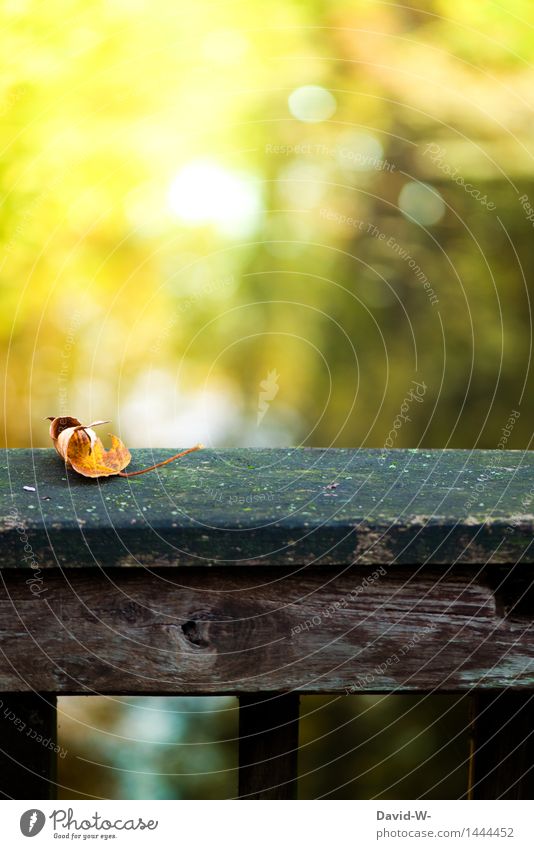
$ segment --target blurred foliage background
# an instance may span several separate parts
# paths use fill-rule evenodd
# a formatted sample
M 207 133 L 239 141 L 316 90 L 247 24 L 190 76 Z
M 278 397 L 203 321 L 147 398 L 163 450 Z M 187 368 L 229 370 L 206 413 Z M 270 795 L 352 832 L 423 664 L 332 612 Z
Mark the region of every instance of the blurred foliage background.
M 153 0 L 5 0 L 0 11 L 1 76 L 0 334 L 5 356 L 5 441 L 8 446 L 47 445 L 46 415 L 74 414 L 85 422 L 106 417 L 130 446 L 184 446 L 200 440 L 211 445 L 383 445 L 413 379 L 427 384 L 425 399 L 398 434 L 398 446 L 496 447 L 512 410 L 521 412 L 506 447 L 529 448 L 532 435 L 530 283 L 533 271 L 534 143 L 533 139 L 534 43 L 532 5 L 526 0 L 498 4 L 481 0 L 414 0 L 409 5 L 353 0 L 198 0 L 193 5 Z M 235 793 L 235 706 L 232 700 L 77 699 L 63 703 L 62 736 L 69 754 L 60 764 L 64 792 L 120 797 L 226 796 Z M 465 701 L 355 698 L 303 700 L 303 795 L 458 795 L 465 786 Z M 275 369 L 279 391 L 258 425 L 260 385 Z M 447 729 L 450 742 L 441 752 L 434 722 Z

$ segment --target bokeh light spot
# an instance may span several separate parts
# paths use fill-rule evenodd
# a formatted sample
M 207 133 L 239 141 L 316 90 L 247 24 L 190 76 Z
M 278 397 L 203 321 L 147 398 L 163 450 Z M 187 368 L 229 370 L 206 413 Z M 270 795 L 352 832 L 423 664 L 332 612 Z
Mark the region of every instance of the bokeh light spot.
M 403 186 L 400 192 L 398 202 L 401 212 L 410 220 L 422 225 L 433 225 L 440 221 L 444 216 L 446 207 L 443 199 L 439 192 L 434 188 L 424 183 L 409 182 Z
M 336 100 L 330 91 L 322 87 L 314 85 L 307 85 L 296 89 L 290 95 L 288 99 L 289 110 L 294 117 L 301 121 L 311 123 L 316 123 L 327 120 L 333 116 L 336 110 L 337 106 Z
M 337 158 L 340 165 L 344 168 L 360 171 L 365 171 L 374 170 L 378 168 L 383 160 L 384 151 L 382 145 L 378 139 L 370 133 L 362 132 L 351 132 L 340 135 L 339 140 Z

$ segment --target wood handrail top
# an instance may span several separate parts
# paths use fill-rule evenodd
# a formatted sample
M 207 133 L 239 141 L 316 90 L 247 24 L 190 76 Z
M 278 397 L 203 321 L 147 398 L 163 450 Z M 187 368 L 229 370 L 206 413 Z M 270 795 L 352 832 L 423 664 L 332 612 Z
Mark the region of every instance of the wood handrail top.
M 534 452 L 491 450 L 270 449 L 242 448 L 199 452 L 141 477 L 87 480 L 67 470 L 53 449 L 4 449 L 0 461 L 2 568 L 113 567 L 293 565 L 508 563 L 534 563 Z M 133 449 L 129 472 L 162 460 L 178 449 Z

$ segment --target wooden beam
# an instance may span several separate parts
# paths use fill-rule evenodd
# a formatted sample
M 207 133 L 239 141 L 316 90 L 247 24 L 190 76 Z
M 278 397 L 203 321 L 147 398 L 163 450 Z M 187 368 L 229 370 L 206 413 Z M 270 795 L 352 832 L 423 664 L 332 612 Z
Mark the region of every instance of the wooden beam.
M 2 693 L 0 700 L 0 797 L 6 799 L 28 800 L 56 798 L 57 731 L 56 708 L 56 697 L 50 694 L 40 693 Z
M 534 534 L 533 503 L 534 452 L 505 451 L 305 449 L 235 449 L 198 452 L 145 476 L 91 481 L 67 471 L 53 449 L 14 449 L 0 453 L 0 537 L 4 567 L 21 568 L 34 577 L 33 592 L 38 593 L 42 571 L 59 566 L 67 570 L 83 566 L 146 568 L 185 566 L 264 566 L 301 564 L 330 565 L 446 564 L 534 563 Z M 141 468 L 167 456 L 166 450 L 133 452 L 132 468 Z
M 299 698 L 297 694 L 270 693 L 266 696 L 252 695 L 242 695 L 239 700 L 239 799 L 295 799 L 297 791 L 297 769 L 299 718 Z
M 534 693 L 523 693 L 504 690 L 497 693 L 478 693 L 472 697 L 471 742 L 471 751 L 469 777 L 469 799 L 533 799 L 534 792 Z
M 206 695 L 298 691 L 302 693 L 424 692 L 468 692 L 472 689 L 534 689 L 534 630 L 530 626 L 532 614 L 515 603 L 511 616 L 503 613 L 513 601 L 510 589 L 501 601 L 477 567 L 452 570 L 384 569 L 362 566 L 339 570 L 303 568 L 285 576 L 279 569 L 264 569 L 260 579 L 248 569 L 166 569 L 158 571 L 85 569 L 47 572 L 43 597 L 32 597 L 23 571 L 3 570 L 0 597 L 0 691 L 54 691 L 61 695 L 110 693 Z

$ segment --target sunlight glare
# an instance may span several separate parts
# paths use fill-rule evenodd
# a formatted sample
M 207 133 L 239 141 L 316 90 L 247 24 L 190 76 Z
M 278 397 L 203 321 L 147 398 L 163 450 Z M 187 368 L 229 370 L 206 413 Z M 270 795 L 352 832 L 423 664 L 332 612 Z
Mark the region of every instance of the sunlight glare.
M 193 225 L 212 224 L 224 235 L 230 237 L 242 237 L 250 234 L 257 228 L 262 208 L 261 194 L 258 182 L 249 175 L 227 169 L 214 161 L 206 159 L 197 159 L 184 165 L 173 180 L 169 189 L 168 202 L 171 212 L 184 222 Z

